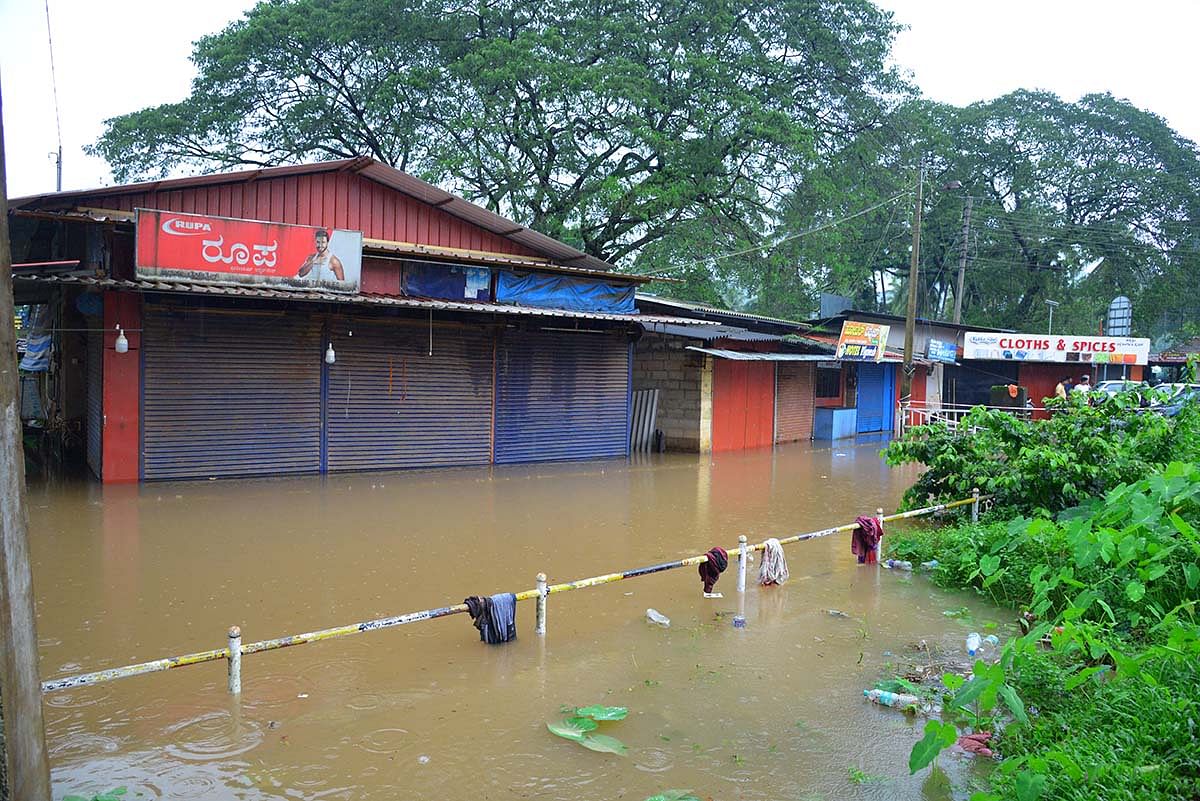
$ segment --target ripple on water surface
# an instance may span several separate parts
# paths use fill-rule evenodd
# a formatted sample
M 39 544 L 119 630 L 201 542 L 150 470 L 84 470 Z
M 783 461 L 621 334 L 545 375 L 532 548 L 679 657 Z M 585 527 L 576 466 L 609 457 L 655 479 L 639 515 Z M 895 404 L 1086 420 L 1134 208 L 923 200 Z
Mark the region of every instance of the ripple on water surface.
M 214 710 L 171 725 L 163 731 L 163 740 L 169 743 L 165 748 L 166 753 L 180 759 L 192 761 L 216 761 L 230 758 L 248 752 L 262 743 L 264 737 L 261 724 L 252 720 L 248 720 L 224 710 Z

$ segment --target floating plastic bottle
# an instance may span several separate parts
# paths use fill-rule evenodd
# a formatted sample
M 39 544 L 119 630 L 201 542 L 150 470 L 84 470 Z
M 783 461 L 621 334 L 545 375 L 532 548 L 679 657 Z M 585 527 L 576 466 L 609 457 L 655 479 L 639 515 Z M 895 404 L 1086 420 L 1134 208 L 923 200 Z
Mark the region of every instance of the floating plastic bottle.
M 903 560 L 887 559 L 883 564 L 884 568 L 906 571 L 910 571 L 913 569 L 913 565 L 911 561 Z
M 986 646 L 993 648 L 998 648 L 1000 643 L 999 637 L 993 634 L 990 634 L 985 637 L 983 641 Z
M 733 619 L 733 628 L 746 628 L 746 618 L 742 615 L 735 615 Z
M 665 628 L 670 626 L 670 619 L 653 608 L 648 608 L 646 611 L 646 617 L 649 621 Z
M 938 567 L 939 563 L 938 560 L 934 559 L 920 564 L 922 569 L 931 571 Z
M 971 632 L 966 639 L 966 647 L 967 651 L 970 656 L 975 656 L 981 648 L 982 640 L 979 634 L 975 632 Z
M 906 708 L 914 705 L 919 706 L 921 702 L 917 696 L 901 693 L 895 693 L 877 689 L 863 690 L 864 697 L 876 704 L 896 708 Z

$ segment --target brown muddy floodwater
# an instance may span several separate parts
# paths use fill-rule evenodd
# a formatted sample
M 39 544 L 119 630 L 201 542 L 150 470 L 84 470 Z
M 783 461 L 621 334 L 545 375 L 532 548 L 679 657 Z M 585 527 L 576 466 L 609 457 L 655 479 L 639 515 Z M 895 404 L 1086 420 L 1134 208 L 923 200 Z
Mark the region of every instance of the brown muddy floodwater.
M 518 641 L 486 647 L 465 614 L 245 658 L 241 704 L 227 696 L 223 661 L 47 695 L 46 719 L 56 797 L 127 785 L 130 799 L 643 799 L 665 788 L 693 788 L 702 799 L 897 799 L 950 797 L 946 788 L 907 774 L 907 756 L 923 725 L 861 697 L 905 645 L 919 639 L 960 649 L 968 624 L 943 616 L 943 610 L 969 605 L 978 620 L 1011 617 L 972 598 L 943 592 L 919 577 L 854 565 L 846 534 L 787 547 L 792 580 L 784 587 L 747 589 L 745 630 L 730 625 L 737 604 L 735 563 L 718 584 L 724 600 L 705 600 L 694 567 L 551 596 L 545 640 L 533 635 L 533 601 L 518 605 Z M 668 455 L 644 460 L 273 480 L 173 483 L 104 488 L 88 483 L 33 485 L 29 497 L 42 676 L 50 678 L 223 646 L 229 625 L 241 625 L 246 642 L 460 602 L 465 596 L 531 589 L 538 570 L 564 581 L 690 556 L 749 534 L 751 542 L 841 524 L 881 506 L 892 512 L 915 472 L 888 469 L 874 443 L 824 448 L 801 445 L 712 457 Z M 631 747 L 625 757 L 591 752 L 546 731 L 562 705 L 628 705 L 629 719 L 602 727 Z M 951 756 L 943 760 L 962 798 L 973 767 Z M 669 630 L 645 621 L 647 606 L 671 617 Z M 874 784 L 849 781 L 850 767 L 879 778 Z

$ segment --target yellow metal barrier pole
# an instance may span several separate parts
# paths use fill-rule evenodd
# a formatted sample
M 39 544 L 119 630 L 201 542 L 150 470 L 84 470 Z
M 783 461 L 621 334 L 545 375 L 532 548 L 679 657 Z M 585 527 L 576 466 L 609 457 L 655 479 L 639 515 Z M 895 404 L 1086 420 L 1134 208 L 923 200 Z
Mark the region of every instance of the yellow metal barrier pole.
M 466 603 L 415 612 L 251 643 L 240 646 L 240 656 L 337 638 L 467 612 Z M 45 693 L 85 686 L 222 659 L 231 659 L 231 648 L 224 648 L 199 652 L 41 682 L 41 692 Z M 516 601 L 543 599 L 550 594 L 586 588 L 702 563 L 708 558 L 705 554 L 677 560 L 543 587 L 539 581 L 539 587 L 515 593 Z M 988 499 L 993 496 L 974 497 L 886 516 L 885 521 L 899 520 L 956 508 Z M 858 525 L 851 523 L 818 531 L 780 539 L 780 544 L 789 544 L 853 530 Z M 764 548 L 764 544 L 750 545 L 741 536 L 739 547 L 728 551 L 729 555 L 742 556 Z

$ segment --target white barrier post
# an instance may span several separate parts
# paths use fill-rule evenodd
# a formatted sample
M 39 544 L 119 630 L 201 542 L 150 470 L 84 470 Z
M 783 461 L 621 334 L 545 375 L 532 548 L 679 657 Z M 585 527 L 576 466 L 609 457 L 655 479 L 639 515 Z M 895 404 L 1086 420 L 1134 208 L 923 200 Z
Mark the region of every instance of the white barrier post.
M 228 660 L 228 692 L 233 695 L 240 695 L 241 689 L 241 679 L 242 643 L 240 626 L 232 626 L 228 632 L 229 655 Z
M 737 587 L 738 593 L 744 593 L 746 585 L 746 576 L 748 560 L 748 539 L 746 535 L 739 535 L 739 557 Z
M 972 491 L 971 519 L 973 523 L 977 523 L 979 519 L 979 506 L 980 490 L 976 486 Z
M 536 588 L 538 592 L 536 600 L 536 612 L 535 633 L 539 636 L 545 636 L 546 630 L 547 580 L 546 574 L 539 572 L 536 576 Z

